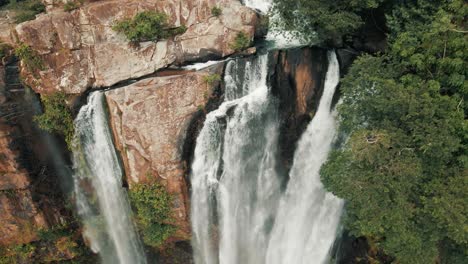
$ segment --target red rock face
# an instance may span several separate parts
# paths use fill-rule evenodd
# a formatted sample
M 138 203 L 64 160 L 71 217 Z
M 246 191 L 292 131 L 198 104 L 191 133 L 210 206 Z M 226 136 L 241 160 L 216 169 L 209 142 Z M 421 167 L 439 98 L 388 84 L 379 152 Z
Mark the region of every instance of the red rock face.
M 185 62 L 210 57 L 223 57 L 234 53 L 230 46 L 239 32 L 243 31 L 253 39 L 258 16 L 251 10 L 243 6 L 236 0 L 170 0 L 166 1 L 154 0 L 116 0 L 86 3 L 82 8 L 67 13 L 60 9 L 54 9 L 49 13 L 40 15 L 35 20 L 22 23 L 16 27 L 16 32 L 9 35 L 17 35 L 18 40 L 30 46 L 40 54 L 46 65 L 46 69 L 38 73 L 38 79 L 28 74 L 27 82 L 39 93 L 48 93 L 58 90 L 73 94 L 80 94 L 90 87 L 99 87 L 110 86 L 120 81 L 150 74 L 171 64 Z M 132 47 L 123 35 L 112 30 L 112 26 L 120 19 L 133 17 L 137 13 L 146 10 L 156 10 L 168 14 L 172 25 L 177 26 L 184 25 L 188 28 L 185 33 L 174 38 L 157 42 L 142 42 L 139 47 Z M 210 14 L 213 6 L 220 6 L 223 10 L 221 16 L 215 17 Z
M 116 148 L 120 151 L 125 168 L 127 180 L 131 188 L 133 183 L 153 181 L 152 176 L 157 180 L 162 182 L 174 197 L 173 214 L 177 221 L 178 231 L 175 239 L 188 239 L 190 234 L 188 188 L 185 178 L 188 164 L 184 163 L 182 155 L 184 142 L 187 136 L 189 125 L 196 113 L 202 110 L 210 98 L 215 84 L 209 84 L 205 82 L 203 77 L 213 72 L 222 73 L 222 63 L 213 68 L 198 72 L 191 72 L 180 75 L 148 78 L 131 85 L 106 92 L 106 96 L 111 118 L 111 126 L 114 132 Z

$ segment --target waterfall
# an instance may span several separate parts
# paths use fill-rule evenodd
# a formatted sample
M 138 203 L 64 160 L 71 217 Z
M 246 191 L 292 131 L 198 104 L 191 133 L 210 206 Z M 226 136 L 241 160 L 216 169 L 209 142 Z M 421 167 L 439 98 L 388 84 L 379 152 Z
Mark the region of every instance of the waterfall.
M 280 184 L 276 169 L 276 156 L 278 136 L 278 126 L 277 101 L 271 96 L 267 85 L 268 55 L 262 55 L 244 64 L 242 60 L 233 60 L 227 64 L 225 76 L 226 92 L 225 101 L 217 110 L 209 113 L 197 140 L 191 178 L 192 182 L 192 212 L 193 242 L 195 262 L 199 264 L 213 264 L 262 263 L 265 257 L 267 243 L 280 193 Z
M 343 201 L 334 196 L 330 193 L 326 192 L 320 180 L 320 167 L 326 161 L 335 133 L 335 120 L 330 108 L 335 90 L 339 80 L 339 65 L 335 53 L 329 53 L 329 66 L 326 78 L 324 90 L 317 113 L 300 139 L 295 153 L 293 166 L 290 172 L 290 179 L 285 193 L 281 200 L 268 248 L 266 264 L 311 263 L 320 264 L 326 261 L 331 247 L 335 239 L 343 205 Z
M 131 211 L 126 192 L 122 185 L 122 170 L 113 144 L 112 137 L 108 124 L 103 93 L 95 92 L 89 96 L 88 104 L 82 107 L 75 121 L 75 136 L 73 157 L 74 167 L 74 180 L 76 201 L 79 215 L 82 217 L 85 229 L 84 234 L 91 244 L 91 248 L 101 256 L 103 263 L 122 264 L 146 263 L 144 252 L 131 218 Z

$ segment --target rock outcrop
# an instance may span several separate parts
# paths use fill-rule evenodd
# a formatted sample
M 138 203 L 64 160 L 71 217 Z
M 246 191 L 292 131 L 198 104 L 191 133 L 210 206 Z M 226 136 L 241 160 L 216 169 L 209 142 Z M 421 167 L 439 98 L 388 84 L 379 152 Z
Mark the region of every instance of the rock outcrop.
M 114 135 L 116 147 L 122 156 L 128 182 L 131 190 L 133 183 L 144 182 L 150 182 L 155 179 L 162 182 L 174 198 L 173 212 L 178 230 L 176 237 L 180 239 L 188 239 L 190 231 L 189 214 L 188 187 L 186 180 L 186 175 L 189 164 L 185 164 L 183 157 L 185 140 L 193 136 L 188 134 L 190 125 L 197 114 L 204 111 L 204 107 L 212 97 L 213 93 L 219 82 L 208 82 L 206 76 L 213 74 L 222 75 L 223 63 L 219 63 L 205 70 L 168 76 L 147 78 L 130 85 L 105 92 L 109 108 L 111 124 Z
M 230 46 L 240 31 L 245 32 L 250 38 L 254 37 L 259 20 L 256 13 L 243 5 L 237 0 L 169 0 L 165 1 L 155 0 L 104 0 L 90 2 L 69 13 L 57 8 L 45 14 L 41 14 L 34 20 L 19 24 L 9 38 L 5 37 L 0 40 L 12 42 L 12 39 L 17 39 L 17 43 L 12 44 L 24 43 L 39 53 L 45 65 L 44 69 L 34 76 L 28 73 L 26 80 L 37 93 L 49 93 L 60 90 L 70 94 L 80 94 L 92 87 L 108 87 L 124 80 L 145 76 L 169 65 L 222 57 L 235 53 Z M 186 25 L 186 32 L 173 38 L 156 42 L 141 42 L 138 46 L 130 45 L 125 36 L 112 30 L 112 26 L 120 19 L 132 17 L 140 11 L 153 10 L 163 12 L 169 15 L 170 23 L 175 26 Z M 210 9 L 218 5 L 222 10 L 222 14 L 218 17 L 212 15 Z
M 328 65 L 327 50 L 315 47 L 310 47 L 287 50 L 282 50 L 274 52 L 270 61 L 273 65 L 269 67 L 271 70 L 270 74 L 271 78 L 272 91 L 280 100 L 281 117 L 282 121 L 279 141 L 282 159 L 287 169 L 292 163 L 296 142 L 305 129 L 315 112 L 321 97 L 323 90 L 324 81 Z

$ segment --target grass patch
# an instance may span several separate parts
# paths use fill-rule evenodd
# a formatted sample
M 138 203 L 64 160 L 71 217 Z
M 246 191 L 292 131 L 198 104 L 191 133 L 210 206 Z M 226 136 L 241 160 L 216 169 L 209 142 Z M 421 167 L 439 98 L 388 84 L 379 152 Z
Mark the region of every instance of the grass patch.
M 222 13 L 222 9 L 220 7 L 216 6 L 214 6 L 211 10 L 211 14 L 216 17 L 219 17 Z
M 233 50 L 237 51 L 241 51 L 247 48 L 251 45 L 251 41 L 250 39 L 246 33 L 242 31 L 240 31 L 236 36 L 233 43 L 232 42 L 230 46 Z
M 162 39 L 166 39 L 170 37 L 184 33 L 188 29 L 184 26 L 176 27 L 171 27 L 168 23 L 168 16 L 164 13 L 152 11 L 146 11 L 139 13 L 131 19 L 126 19 L 118 21 L 113 27 L 114 30 L 125 35 L 127 39 L 133 42 L 152 41 L 157 41 Z
M 63 92 L 58 92 L 51 95 L 45 95 L 40 98 L 42 102 L 44 107 L 44 113 L 41 115 L 35 116 L 34 119 L 37 123 L 41 129 L 64 136 L 66 142 L 70 150 L 71 149 L 74 132 L 74 127 L 72 114 L 71 109 L 67 106 L 66 101 L 66 96 Z
M 31 20 L 34 20 L 37 14 L 44 13 L 46 9 L 44 4 L 39 0 L 26 0 L 22 1 L 10 0 L 8 4 L 3 8 L 15 11 L 16 14 L 14 19 L 16 23 L 20 23 Z
M 15 54 L 18 58 L 22 59 L 21 60 L 29 71 L 33 73 L 37 71 L 42 70 L 45 68 L 42 60 L 36 51 L 35 51 L 29 46 L 23 43 L 18 47 L 15 50 Z
M 169 223 L 173 221 L 171 214 L 171 206 L 172 198 L 163 186 L 158 183 L 152 184 L 138 184 L 134 185 L 129 194 L 130 200 L 136 214 L 136 222 L 139 230 L 143 237 L 143 240 L 146 245 L 154 247 L 159 247 L 175 232 L 176 228 Z

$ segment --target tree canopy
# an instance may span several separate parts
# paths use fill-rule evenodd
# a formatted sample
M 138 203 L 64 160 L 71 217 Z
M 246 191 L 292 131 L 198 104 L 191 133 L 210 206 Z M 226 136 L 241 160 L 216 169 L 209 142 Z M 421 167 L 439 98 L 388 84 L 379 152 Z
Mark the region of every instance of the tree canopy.
M 282 25 L 288 29 L 294 29 L 306 35 L 316 33 L 324 40 L 353 33 L 362 25 L 362 11 L 379 7 L 385 9 L 388 31 L 388 46 L 383 54 L 364 54 L 356 59 L 341 83 L 342 103 L 339 107 L 340 119 L 340 132 L 344 139 L 340 147 L 332 152 L 327 162 L 322 168 L 322 180 L 326 188 L 346 201 L 345 225 L 355 236 L 365 236 L 374 241 L 379 248 L 402 264 L 451 263 L 468 263 L 468 162 L 467 147 L 468 140 L 467 103 L 468 87 L 466 78 L 468 41 L 465 28 L 468 6 L 463 0 L 419 1 L 366 1 L 276 0 L 275 9 L 283 18 Z

